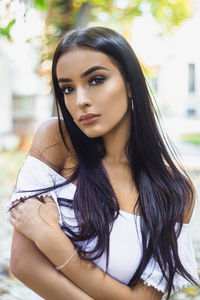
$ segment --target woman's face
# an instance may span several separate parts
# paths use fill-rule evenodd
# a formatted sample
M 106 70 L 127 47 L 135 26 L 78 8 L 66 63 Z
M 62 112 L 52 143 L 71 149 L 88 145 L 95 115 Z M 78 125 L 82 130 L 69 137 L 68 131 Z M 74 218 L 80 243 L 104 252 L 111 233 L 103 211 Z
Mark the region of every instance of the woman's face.
M 92 138 L 102 136 L 102 137 L 116 129 L 123 123 L 129 121 L 128 104 L 128 99 L 127 90 L 122 76 L 118 68 L 110 58 L 102 52 L 96 51 L 86 48 L 77 47 L 62 55 L 59 59 L 57 65 L 57 76 L 60 87 L 63 91 L 64 95 L 65 104 L 69 112 L 79 128 L 89 137 Z

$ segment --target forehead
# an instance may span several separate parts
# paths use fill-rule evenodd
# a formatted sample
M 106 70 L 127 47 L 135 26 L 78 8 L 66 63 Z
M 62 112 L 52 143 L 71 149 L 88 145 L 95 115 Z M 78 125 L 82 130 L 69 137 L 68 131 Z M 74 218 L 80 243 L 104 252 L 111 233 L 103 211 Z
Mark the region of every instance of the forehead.
M 105 67 L 109 69 L 117 68 L 118 69 L 116 65 L 113 60 L 107 55 L 99 51 L 93 50 L 88 48 L 78 47 L 73 49 L 72 49 L 65 53 L 61 55 L 59 59 L 58 60 L 56 69 L 57 75 L 62 76 L 62 74 L 70 74 L 81 73 L 93 66 L 101 66 Z

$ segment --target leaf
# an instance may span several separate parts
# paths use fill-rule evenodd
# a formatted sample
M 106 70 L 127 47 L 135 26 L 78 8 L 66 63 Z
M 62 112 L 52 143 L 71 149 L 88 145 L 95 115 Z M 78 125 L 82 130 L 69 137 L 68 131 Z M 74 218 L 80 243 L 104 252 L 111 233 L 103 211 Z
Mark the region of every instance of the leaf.
M 0 35 L 7 37 L 8 40 L 12 40 L 11 39 L 10 31 L 13 25 L 15 24 L 16 20 L 14 19 L 10 21 L 8 25 L 4 28 L 0 27 Z
M 159 0 L 161 1 L 153 0 L 145 0 L 149 3 L 153 17 L 161 24 L 165 27 L 167 31 L 169 31 L 174 27 L 180 26 L 184 20 L 190 17 L 191 17 L 191 4 L 189 0 Z
M 34 7 L 39 10 L 44 11 L 48 9 L 49 7 L 50 9 L 50 0 L 34 0 Z

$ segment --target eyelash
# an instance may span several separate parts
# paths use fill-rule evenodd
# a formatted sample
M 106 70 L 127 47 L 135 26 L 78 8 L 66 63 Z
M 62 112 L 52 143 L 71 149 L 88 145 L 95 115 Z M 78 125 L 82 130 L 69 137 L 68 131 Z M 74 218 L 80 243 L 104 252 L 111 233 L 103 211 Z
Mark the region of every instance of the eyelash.
M 101 75 L 96 75 L 98 76 L 94 76 L 91 78 L 89 80 L 90 85 L 95 86 L 100 85 L 104 83 L 106 79 L 106 77 Z M 70 86 L 65 86 L 61 87 L 61 89 L 64 95 L 69 95 L 73 90 L 74 89 Z M 70 91 L 66 93 L 66 89 L 70 89 Z M 96 83 L 94 84 L 91 82 L 96 81 Z
M 99 75 L 93 77 L 89 80 L 89 84 L 90 83 L 93 85 L 99 85 L 103 83 L 106 79 L 105 76 Z M 98 83 L 94 84 L 92 84 L 92 80 L 93 81 L 96 80 L 97 80 Z

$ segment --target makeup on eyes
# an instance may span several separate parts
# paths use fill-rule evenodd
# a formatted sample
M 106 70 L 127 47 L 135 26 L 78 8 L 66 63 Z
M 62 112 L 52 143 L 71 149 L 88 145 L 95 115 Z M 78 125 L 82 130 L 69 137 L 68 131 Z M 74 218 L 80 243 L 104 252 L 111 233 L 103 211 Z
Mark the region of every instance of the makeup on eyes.
M 91 86 L 98 86 L 102 84 L 106 81 L 107 77 L 107 76 L 100 74 L 95 75 L 91 76 L 88 81 Z M 65 95 L 69 95 L 73 90 L 73 87 L 69 85 L 62 85 L 64 86 L 60 86 L 60 87 L 62 91 Z M 66 88 L 67 89 L 71 90 L 67 93 L 65 93 Z
M 62 92 L 66 95 L 70 94 L 70 92 L 68 93 L 64 92 L 67 90 L 65 89 L 71 89 L 72 92 L 73 88 L 70 86 L 64 86 L 62 87 L 61 88 Z
M 90 68 L 80 75 L 80 78 L 83 78 L 94 72 L 98 70 L 104 70 L 109 71 L 108 69 L 102 66 L 94 66 Z M 58 82 L 72 82 L 72 79 L 70 78 L 58 78 Z
M 107 77 L 103 75 L 95 75 L 89 79 L 90 84 L 91 83 L 96 80 L 97 81 L 96 84 L 93 85 L 98 85 L 103 83 L 106 79 Z

